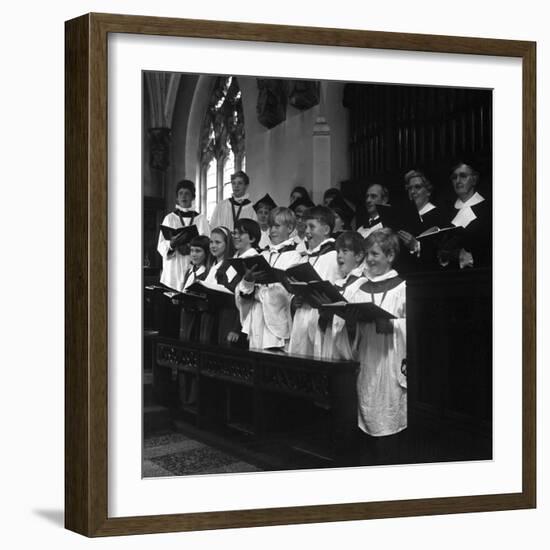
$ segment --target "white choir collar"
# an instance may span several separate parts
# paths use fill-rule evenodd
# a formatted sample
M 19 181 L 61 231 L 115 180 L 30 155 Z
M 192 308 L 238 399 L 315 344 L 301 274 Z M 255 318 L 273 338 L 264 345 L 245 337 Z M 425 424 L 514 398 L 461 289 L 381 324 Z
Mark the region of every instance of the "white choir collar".
M 270 242 L 269 247 L 269 252 L 277 252 L 282 248 L 289 245 L 294 244 L 294 238 L 290 238 L 286 240 L 276 245 L 275 245 Z
M 232 195 L 233 200 L 238 203 L 240 203 L 245 200 L 249 199 L 249 195 L 250 194 L 246 193 L 244 195 L 238 198 Z
M 309 249 L 305 252 L 309 255 L 313 254 L 319 251 L 322 246 L 327 243 L 334 242 L 334 239 L 332 238 L 328 238 L 323 241 L 316 247 L 315 248 L 310 250 Z
M 337 283 L 342 284 L 343 284 L 352 276 L 360 277 L 364 277 L 364 273 L 366 269 L 366 263 L 363 261 L 360 265 L 351 270 L 346 276 L 340 279 Z
M 367 276 L 368 279 L 373 282 L 377 282 L 386 280 L 397 276 L 398 275 L 396 271 L 394 269 L 390 269 L 389 271 L 384 274 L 378 276 L 372 277 L 368 275 L 368 271 L 366 272 Z
M 454 205 L 456 209 L 461 209 L 465 207 L 471 207 L 480 203 L 484 201 L 486 199 L 477 192 L 475 192 L 468 200 L 464 202 L 460 199 L 457 198 Z
M 427 202 L 418 212 L 419 216 L 421 216 L 436 208 L 431 202 Z
M 254 248 L 250 248 L 244 252 L 244 253 L 240 255 L 239 256 L 237 252 L 234 257 L 237 258 L 244 258 L 254 256 L 258 254 L 257 250 Z
M 192 207 L 186 208 L 179 206 L 181 205 L 176 204 L 175 206 L 176 210 L 181 210 L 179 211 L 185 212 L 194 211 L 194 208 Z

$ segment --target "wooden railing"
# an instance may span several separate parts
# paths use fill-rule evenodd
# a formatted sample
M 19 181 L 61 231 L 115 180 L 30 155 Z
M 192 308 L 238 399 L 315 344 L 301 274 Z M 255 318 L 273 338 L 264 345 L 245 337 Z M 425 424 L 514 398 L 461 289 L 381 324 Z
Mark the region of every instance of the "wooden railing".
M 226 347 L 215 347 L 160 337 L 154 340 L 153 367 L 154 389 L 158 400 L 175 411 L 186 411 L 199 429 L 233 428 L 248 432 L 254 440 L 266 442 L 276 439 L 284 444 L 300 447 L 340 465 L 357 464 L 355 442 L 357 421 L 356 402 L 356 380 L 358 364 L 351 361 L 327 361 L 305 356 L 290 356 L 286 354 Z M 184 402 L 189 393 L 195 394 L 192 404 Z

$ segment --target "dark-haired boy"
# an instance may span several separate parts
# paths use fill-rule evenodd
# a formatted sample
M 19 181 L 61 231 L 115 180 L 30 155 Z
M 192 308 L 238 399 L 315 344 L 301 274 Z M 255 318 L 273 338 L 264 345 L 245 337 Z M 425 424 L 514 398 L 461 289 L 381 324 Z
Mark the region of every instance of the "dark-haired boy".
M 334 228 L 334 213 L 328 208 L 320 205 L 306 210 L 304 218 L 306 224 L 306 237 L 308 244 L 308 249 L 302 258 L 302 262 L 309 262 L 323 280 L 334 282 L 339 278 L 339 272 L 336 251 L 334 247 L 334 239 L 330 237 Z M 289 353 L 307 355 L 321 356 L 322 346 L 322 333 L 318 325 L 318 310 L 311 307 L 295 297 L 296 312 L 294 317 L 289 346 Z
M 233 230 L 237 221 L 244 218 L 247 219 L 257 220 L 256 213 L 249 198 L 248 191 L 250 183 L 249 176 L 243 171 L 238 171 L 231 175 L 232 197 L 219 202 L 215 208 L 210 221 L 210 226 L 213 228 L 221 226 L 226 227 L 231 230 Z
M 176 229 L 196 224 L 199 235 L 210 236 L 210 228 L 206 216 L 195 211 L 192 207 L 195 196 L 195 184 L 189 180 L 182 180 L 176 184 L 176 200 L 175 209 L 164 217 L 162 225 Z M 178 291 L 183 290 L 183 279 L 190 262 L 188 247 L 175 247 L 175 239 L 166 240 L 160 231 L 157 249 L 163 260 L 163 267 L 160 280 L 163 284 Z
M 272 210 L 277 207 L 277 206 L 269 194 L 266 194 L 253 205 L 255 211 L 257 216 L 257 220 L 261 229 L 261 238 L 259 244 L 259 250 L 266 250 L 270 243 L 269 234 L 269 215 Z
M 313 202 L 307 197 L 305 198 L 299 198 L 292 203 L 289 207 L 294 213 L 296 217 L 296 228 L 293 237 L 296 244 L 298 252 L 303 253 L 307 250 L 306 235 L 305 237 L 306 224 L 304 219 L 304 215 L 308 208 L 311 208 L 315 206 Z
M 351 303 L 357 301 L 357 296 L 362 285 L 366 282 L 365 241 L 358 232 L 351 231 L 345 231 L 335 240 L 335 247 L 337 254 L 337 261 L 341 277 L 334 283 L 346 301 Z M 338 316 L 328 315 L 322 318 L 322 328 L 326 325 L 323 337 L 322 357 L 329 359 L 354 359 L 355 355 L 349 338 L 344 319 Z

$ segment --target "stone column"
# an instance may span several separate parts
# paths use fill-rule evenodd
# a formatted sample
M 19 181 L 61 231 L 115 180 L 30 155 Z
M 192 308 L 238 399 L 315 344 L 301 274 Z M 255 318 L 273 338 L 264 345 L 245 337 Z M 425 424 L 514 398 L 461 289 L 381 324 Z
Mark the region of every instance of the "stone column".
M 313 153 L 312 160 L 313 164 L 312 168 L 313 180 L 313 200 L 316 204 L 321 203 L 323 194 L 325 190 L 332 186 L 331 175 L 331 141 L 330 128 L 325 117 L 320 114 L 317 118 L 313 128 Z

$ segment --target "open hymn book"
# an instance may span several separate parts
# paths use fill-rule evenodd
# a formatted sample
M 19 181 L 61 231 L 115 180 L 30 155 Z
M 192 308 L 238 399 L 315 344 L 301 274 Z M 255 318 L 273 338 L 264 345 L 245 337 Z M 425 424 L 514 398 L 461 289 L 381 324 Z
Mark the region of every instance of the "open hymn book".
M 199 235 L 198 230 L 196 225 L 191 225 L 183 227 L 177 228 L 173 228 L 165 225 L 161 225 L 160 228 L 163 235 L 164 239 L 170 240 L 176 236 L 176 241 L 173 246 L 180 246 L 188 243 L 195 237 Z
M 278 282 L 284 284 L 287 289 L 291 282 L 300 281 L 304 283 L 308 283 L 312 281 L 321 281 L 320 277 L 313 267 L 307 262 L 296 264 L 284 270 L 270 266 L 266 259 L 260 255 L 243 258 L 233 258 L 226 260 L 236 271 L 239 275 L 243 276 L 248 269 L 253 269 L 262 275 L 262 280 L 257 282 L 261 284 L 268 284 Z
M 224 286 L 216 283 L 210 283 L 203 281 L 195 281 L 186 289 L 181 292 L 165 292 L 164 294 L 170 298 L 180 301 L 184 306 L 198 306 L 202 309 L 206 308 L 211 309 L 218 308 L 235 307 L 235 301 L 234 294 Z
M 387 311 L 371 302 L 365 302 L 351 303 L 343 301 L 335 303 L 329 304 L 324 304 L 319 307 L 320 312 L 332 313 L 344 319 L 348 319 L 352 317 L 359 322 L 372 322 L 378 319 L 395 319 L 396 317 Z
M 463 229 L 460 227 L 453 226 L 441 228 L 435 226 L 430 228 L 416 236 L 416 239 L 420 239 L 434 235 L 445 233 L 452 232 L 458 229 Z

